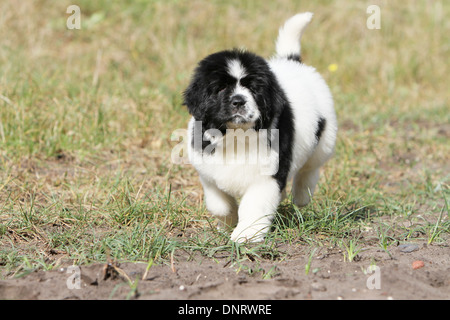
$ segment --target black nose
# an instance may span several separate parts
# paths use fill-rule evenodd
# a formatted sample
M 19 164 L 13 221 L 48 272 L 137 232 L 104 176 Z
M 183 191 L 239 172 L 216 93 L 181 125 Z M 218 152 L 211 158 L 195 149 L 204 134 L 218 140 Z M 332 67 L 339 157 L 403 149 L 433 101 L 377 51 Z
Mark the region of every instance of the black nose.
M 231 104 L 234 110 L 235 109 L 239 109 L 243 106 L 245 105 L 246 101 L 245 97 L 239 94 L 235 95 L 231 98 Z

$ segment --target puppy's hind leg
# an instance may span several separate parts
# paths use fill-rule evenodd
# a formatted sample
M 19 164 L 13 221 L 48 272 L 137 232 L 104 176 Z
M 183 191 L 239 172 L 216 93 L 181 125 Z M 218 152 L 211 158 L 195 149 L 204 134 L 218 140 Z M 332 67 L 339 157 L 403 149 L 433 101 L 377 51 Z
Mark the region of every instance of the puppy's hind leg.
M 300 207 L 306 206 L 310 201 L 311 197 L 313 196 L 316 185 L 319 179 L 319 168 L 306 171 L 300 170 L 294 178 L 292 191 L 294 204 Z
M 218 227 L 221 228 L 226 229 L 234 227 L 237 223 L 238 219 L 238 206 L 235 199 L 231 196 L 219 189 L 215 184 L 204 179 L 200 179 L 202 183 L 204 191 L 204 198 L 206 206 L 209 212 L 218 219 Z

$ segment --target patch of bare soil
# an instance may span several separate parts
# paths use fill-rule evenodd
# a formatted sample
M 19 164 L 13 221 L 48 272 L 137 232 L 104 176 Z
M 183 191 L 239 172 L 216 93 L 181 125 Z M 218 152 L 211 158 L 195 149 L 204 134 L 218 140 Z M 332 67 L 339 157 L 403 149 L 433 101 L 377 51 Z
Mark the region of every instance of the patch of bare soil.
M 0 299 L 162 299 L 209 300 L 244 299 L 251 300 L 274 299 L 444 299 L 450 299 L 450 248 L 446 246 L 415 244 L 390 248 L 389 253 L 374 247 L 361 251 L 353 262 L 344 261 L 342 252 L 337 249 L 320 248 L 316 250 L 307 275 L 304 268 L 308 263 L 308 255 L 303 248 L 286 248 L 290 253 L 281 261 L 249 259 L 238 264 L 230 262 L 229 257 L 212 259 L 203 257 L 188 260 L 184 255 L 175 256 L 173 262 L 166 265 L 154 265 L 146 272 L 147 265 L 143 263 L 99 264 L 77 267 L 60 267 L 56 270 L 48 271 L 36 271 L 20 278 L 9 279 L 0 281 Z M 413 263 L 418 261 L 424 262 L 414 264 L 418 269 L 413 269 Z

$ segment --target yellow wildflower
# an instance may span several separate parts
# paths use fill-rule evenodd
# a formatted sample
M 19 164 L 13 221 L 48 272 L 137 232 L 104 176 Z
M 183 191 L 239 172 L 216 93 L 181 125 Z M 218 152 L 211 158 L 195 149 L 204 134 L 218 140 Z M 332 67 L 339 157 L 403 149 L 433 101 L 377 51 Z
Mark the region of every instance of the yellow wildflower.
M 338 64 L 334 63 L 332 65 L 331 63 L 328 67 L 328 69 L 330 72 L 334 72 L 337 71 L 338 67 Z

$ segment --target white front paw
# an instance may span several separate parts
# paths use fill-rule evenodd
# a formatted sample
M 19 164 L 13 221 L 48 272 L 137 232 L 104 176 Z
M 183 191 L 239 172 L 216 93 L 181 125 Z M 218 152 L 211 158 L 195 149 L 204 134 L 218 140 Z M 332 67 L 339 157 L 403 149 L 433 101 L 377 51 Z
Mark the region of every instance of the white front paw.
M 260 242 L 264 241 L 265 234 L 268 232 L 270 225 L 258 223 L 253 224 L 249 224 L 239 223 L 232 233 L 231 236 L 231 240 L 235 242 L 241 243 L 246 242 Z

